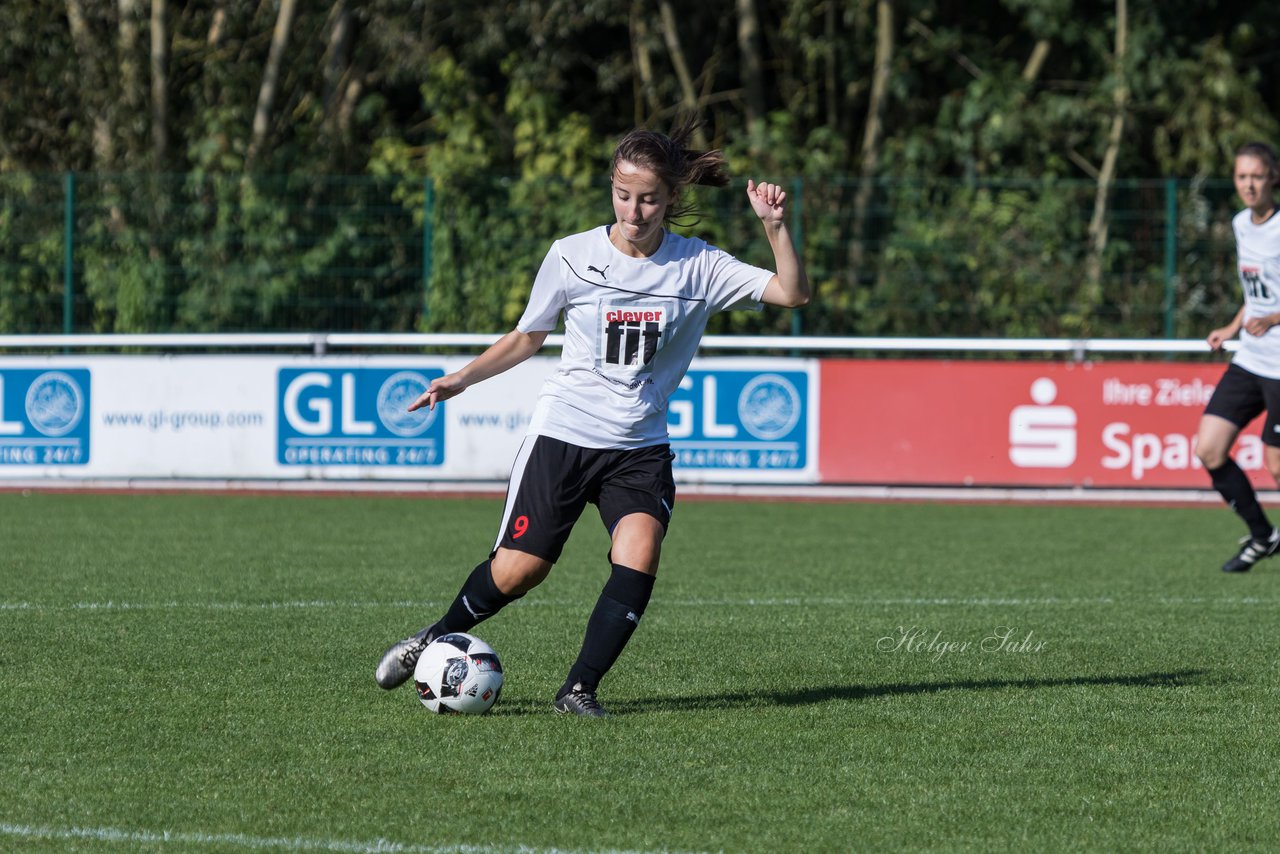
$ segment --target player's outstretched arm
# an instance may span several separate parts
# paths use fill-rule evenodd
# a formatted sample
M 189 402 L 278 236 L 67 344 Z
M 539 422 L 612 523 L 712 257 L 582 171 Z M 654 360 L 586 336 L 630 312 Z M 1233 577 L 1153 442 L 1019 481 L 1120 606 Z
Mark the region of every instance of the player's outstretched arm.
M 747 195 L 754 211 L 761 220 L 774 255 L 776 273 L 766 287 L 762 297 L 762 303 L 792 308 L 808 304 L 810 297 L 810 288 L 802 261 L 794 246 L 785 222 L 785 210 L 786 194 L 779 185 L 766 183 L 757 184 L 749 178 L 747 186 Z
M 458 395 L 471 385 L 497 375 L 526 360 L 540 349 L 549 332 L 543 331 L 525 333 L 514 330 L 505 335 L 459 371 L 435 379 L 424 393 L 407 408 L 410 412 L 424 407 L 433 408 L 438 403 Z

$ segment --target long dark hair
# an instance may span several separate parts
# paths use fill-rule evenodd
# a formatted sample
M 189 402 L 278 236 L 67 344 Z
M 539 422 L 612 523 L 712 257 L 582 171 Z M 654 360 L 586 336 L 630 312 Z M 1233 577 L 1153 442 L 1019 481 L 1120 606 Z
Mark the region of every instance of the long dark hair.
M 1280 160 L 1278 160 L 1276 151 L 1267 143 L 1259 141 L 1253 141 L 1240 146 L 1236 151 L 1235 157 L 1247 156 L 1254 157 L 1263 162 L 1272 178 L 1272 188 L 1280 187 Z
M 679 122 L 669 135 L 645 129 L 635 129 L 624 136 L 616 145 L 610 169 L 616 170 L 621 161 L 653 172 L 676 194 L 688 185 L 727 186 L 730 180 L 723 151 L 716 149 L 701 151 L 688 148 L 687 143 L 699 125 L 699 120 L 691 118 Z M 664 220 L 669 222 L 688 218 L 695 210 L 692 202 L 681 200 L 667 210 Z

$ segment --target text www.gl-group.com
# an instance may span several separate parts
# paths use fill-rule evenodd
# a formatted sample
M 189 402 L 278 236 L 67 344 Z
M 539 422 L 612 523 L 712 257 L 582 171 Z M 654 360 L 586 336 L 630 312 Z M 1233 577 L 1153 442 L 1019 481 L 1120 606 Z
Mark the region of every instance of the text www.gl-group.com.
M 531 413 L 518 411 L 504 412 L 459 413 L 458 423 L 464 428 L 501 428 L 509 432 L 516 432 L 527 428 L 531 420 Z
M 255 427 L 263 425 L 265 418 L 261 412 L 221 411 L 179 411 L 154 410 L 146 412 L 108 412 L 103 414 L 102 423 L 105 428 L 131 428 L 146 429 L 152 432 L 166 431 L 177 432 L 193 429 L 202 430 L 216 430 L 234 428 Z

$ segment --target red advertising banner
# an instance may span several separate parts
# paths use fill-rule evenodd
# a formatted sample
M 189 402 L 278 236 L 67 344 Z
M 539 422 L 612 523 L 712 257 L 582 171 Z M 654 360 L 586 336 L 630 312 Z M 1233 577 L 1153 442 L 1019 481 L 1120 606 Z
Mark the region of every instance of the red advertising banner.
M 819 479 L 824 483 L 1209 488 L 1209 478 L 1194 454 L 1195 437 L 1203 410 L 1225 368 L 1225 361 L 1205 364 L 1167 363 L 1023 363 L 907 360 L 901 361 L 823 360 L 820 377 Z M 1258 420 L 1243 432 L 1235 450 L 1236 459 L 1258 487 L 1275 489 L 1275 483 L 1265 469 Z

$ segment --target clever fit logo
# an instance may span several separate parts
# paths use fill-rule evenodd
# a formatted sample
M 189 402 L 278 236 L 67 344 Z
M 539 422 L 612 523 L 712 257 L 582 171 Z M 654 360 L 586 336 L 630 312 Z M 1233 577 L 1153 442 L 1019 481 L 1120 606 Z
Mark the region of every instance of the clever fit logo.
M 1274 294 L 1267 286 L 1262 268 L 1242 265 L 1240 269 L 1240 276 L 1243 288 L 1250 299 L 1258 303 L 1274 303 Z
M 666 321 L 666 310 L 660 307 L 649 308 L 637 307 L 628 308 L 606 307 L 604 311 L 605 364 L 624 366 L 645 366 L 652 361 L 658 347 Z

